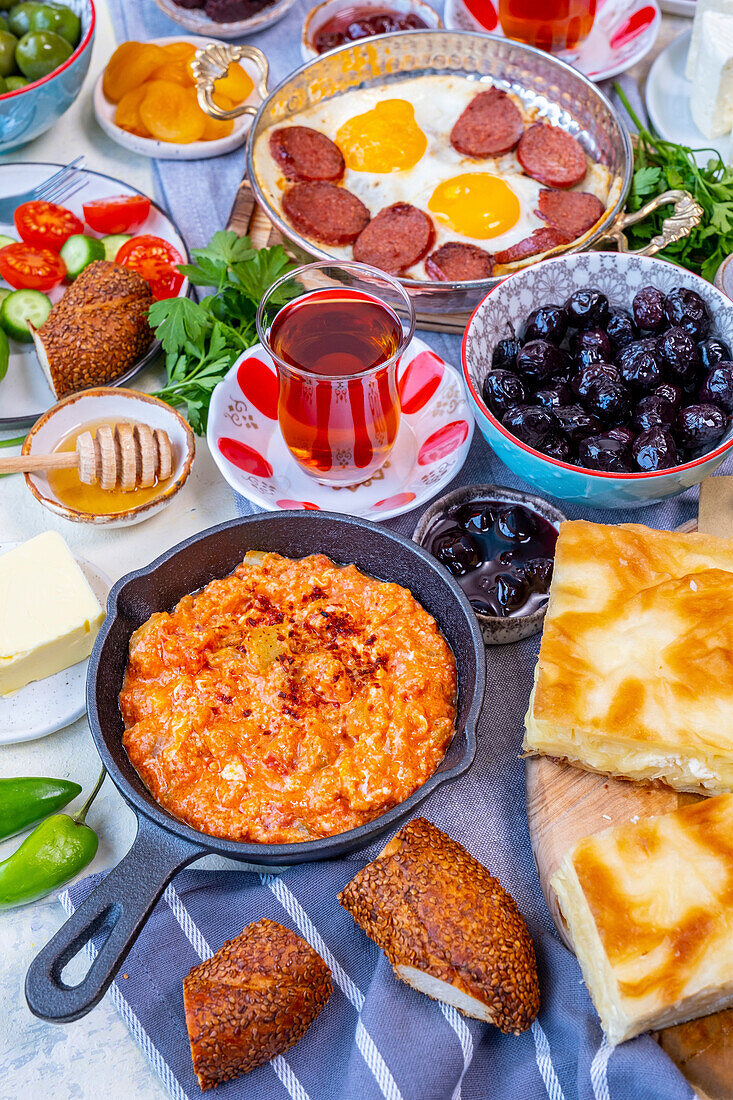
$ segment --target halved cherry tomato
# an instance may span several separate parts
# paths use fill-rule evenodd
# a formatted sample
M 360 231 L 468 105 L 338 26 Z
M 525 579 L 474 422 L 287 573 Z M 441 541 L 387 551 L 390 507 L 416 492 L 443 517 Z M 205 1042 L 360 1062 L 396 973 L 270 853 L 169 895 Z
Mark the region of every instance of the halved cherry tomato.
M 122 246 L 116 256 L 116 262 L 138 272 L 149 284 L 154 297 L 158 300 L 177 296 L 184 281 L 184 277 L 177 269 L 177 265 L 184 263 L 183 257 L 170 243 L 161 238 L 150 235 L 143 235 L 133 238 Z
M 61 283 L 67 273 L 64 263 L 56 252 L 45 248 L 35 248 L 19 242 L 0 248 L 0 276 L 15 289 L 34 289 L 46 292 Z
M 151 200 L 144 195 L 119 195 L 82 204 L 85 220 L 92 230 L 107 235 L 114 235 L 134 232 L 142 226 L 150 212 Z
M 15 226 L 23 241 L 27 244 L 41 249 L 48 248 L 58 252 L 69 237 L 83 232 L 83 222 L 71 211 L 61 206 L 41 200 L 37 200 L 22 204 L 16 208 L 14 215 Z

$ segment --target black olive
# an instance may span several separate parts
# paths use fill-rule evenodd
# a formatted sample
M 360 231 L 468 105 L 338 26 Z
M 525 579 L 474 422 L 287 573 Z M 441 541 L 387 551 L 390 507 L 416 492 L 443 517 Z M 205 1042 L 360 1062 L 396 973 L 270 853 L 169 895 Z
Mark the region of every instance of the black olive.
M 503 422 L 507 429 L 519 439 L 530 446 L 539 450 L 543 450 L 543 445 L 556 435 L 558 426 L 555 418 L 549 410 L 527 405 L 519 405 L 508 410 L 504 417 Z
M 682 392 L 680 388 L 670 383 L 663 383 L 654 390 L 654 395 L 661 397 L 675 407 L 675 409 L 679 408 L 682 400 Z
M 658 337 L 656 345 L 658 356 L 674 375 L 684 380 L 693 378 L 699 370 L 701 365 L 699 348 L 688 332 L 679 326 L 670 328 Z
M 558 434 L 547 441 L 542 448 L 544 454 L 548 456 L 564 462 L 570 461 L 572 452 L 569 440 L 564 436 Z
M 606 331 L 614 352 L 618 352 L 621 348 L 638 339 L 638 330 L 630 314 L 626 310 L 617 309 L 612 311 L 610 318 L 606 326 Z
M 657 426 L 667 428 L 674 422 L 676 415 L 676 407 L 656 392 L 642 398 L 636 407 L 633 418 L 633 427 L 640 432 L 644 432 L 648 429 Z
M 600 348 L 596 346 L 579 348 L 574 357 L 574 366 L 579 372 L 589 366 L 595 365 L 603 362 L 610 361 L 610 356 L 605 356 Z
M 726 417 L 717 405 L 710 403 L 702 403 L 684 407 L 678 417 L 675 425 L 675 429 L 680 441 L 684 447 L 695 450 L 717 442 L 725 432 L 726 424 Z
M 705 379 L 699 393 L 700 402 L 716 404 L 728 412 L 733 412 L 733 362 L 721 362 L 712 369 Z
M 699 341 L 706 339 L 709 334 L 712 322 L 708 308 L 702 297 L 694 291 L 684 287 L 678 287 L 669 292 L 665 300 L 665 314 L 670 325 L 679 326 L 686 330 L 694 340 Z
M 611 342 L 606 332 L 601 329 L 596 328 L 578 332 L 571 340 L 571 347 L 573 354 L 577 356 L 580 351 L 594 348 L 601 352 L 601 361 L 610 361 L 612 357 L 612 353 Z
M 577 404 L 575 405 L 562 406 L 553 410 L 563 432 L 573 443 L 578 443 L 587 436 L 599 434 L 602 430 L 602 426 L 600 420 Z
M 592 383 L 582 398 L 583 404 L 588 411 L 598 417 L 604 424 L 617 424 L 623 421 L 628 414 L 630 401 L 628 392 L 622 384 L 603 378 Z
M 719 337 L 712 336 L 698 344 L 702 368 L 707 371 L 712 370 L 719 362 L 729 362 L 733 358 L 729 345 Z
M 524 345 L 517 356 L 516 369 L 521 377 L 533 383 L 542 383 L 562 373 L 563 358 L 557 348 L 547 340 L 533 340 Z
M 525 342 L 533 341 L 539 339 L 547 340 L 554 344 L 559 345 L 562 341 L 567 330 L 568 321 L 566 312 L 561 305 L 548 305 L 540 307 L 529 314 L 525 322 L 523 333 L 523 338 Z
M 669 431 L 660 426 L 653 426 L 642 432 L 634 442 L 632 450 L 633 456 L 640 470 L 649 471 L 668 469 L 678 464 L 679 460 L 676 446 L 673 438 Z
M 520 342 L 515 337 L 501 339 L 495 346 L 492 357 L 492 368 L 497 369 L 513 371 L 516 369 L 516 358 L 521 346 Z
M 579 444 L 579 462 L 583 467 L 610 472 L 628 473 L 633 471 L 633 460 L 629 446 L 609 434 L 610 433 L 589 437 Z
M 618 426 L 609 430 L 605 433 L 607 436 L 620 442 L 630 449 L 637 435 L 627 426 Z
M 583 369 L 571 380 L 571 389 L 582 398 L 586 396 L 592 386 L 601 379 L 605 379 L 616 382 L 620 381 L 620 375 L 617 367 L 610 363 L 597 363 Z
M 617 364 L 622 380 L 628 385 L 642 391 L 652 390 L 662 382 L 662 372 L 655 338 L 646 338 L 634 342 L 621 349 L 617 358 Z
M 569 385 L 565 382 L 561 380 L 555 380 L 550 388 L 544 388 L 536 391 L 534 398 L 537 404 L 549 409 L 553 409 L 559 406 L 572 403 L 573 395 Z
M 665 294 L 657 288 L 652 286 L 646 286 L 636 293 L 632 303 L 633 316 L 637 326 L 642 329 L 653 332 L 661 330 L 665 324 Z
M 458 526 L 443 531 L 432 544 L 431 552 L 454 576 L 463 576 L 479 565 L 480 555 L 479 548 L 471 535 Z
M 484 401 L 495 416 L 500 419 L 509 408 L 515 405 L 522 404 L 526 401 L 526 392 L 524 384 L 518 375 L 503 369 L 494 369 L 488 373 L 484 380 L 482 392 Z
M 567 300 L 565 304 L 565 309 L 568 319 L 569 326 L 577 329 L 600 328 L 605 328 L 610 316 L 610 309 L 607 297 L 598 290 L 590 288 L 574 292 Z

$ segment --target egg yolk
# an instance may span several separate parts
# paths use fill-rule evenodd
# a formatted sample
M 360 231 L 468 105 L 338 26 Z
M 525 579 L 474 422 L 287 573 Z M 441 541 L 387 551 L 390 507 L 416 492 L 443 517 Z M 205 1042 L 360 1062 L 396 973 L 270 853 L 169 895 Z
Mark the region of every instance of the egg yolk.
M 462 174 L 443 181 L 435 189 L 428 203 L 429 210 L 456 232 L 464 236 L 479 239 L 493 238 L 502 235 L 516 224 L 520 216 L 520 203 L 516 194 L 503 179 L 490 174 L 477 172 Z
M 412 103 L 395 98 L 378 103 L 372 110 L 353 117 L 340 127 L 336 135 L 336 142 L 344 157 L 347 168 L 357 172 L 389 173 L 412 168 L 421 159 L 427 147 L 427 138 L 416 122 Z

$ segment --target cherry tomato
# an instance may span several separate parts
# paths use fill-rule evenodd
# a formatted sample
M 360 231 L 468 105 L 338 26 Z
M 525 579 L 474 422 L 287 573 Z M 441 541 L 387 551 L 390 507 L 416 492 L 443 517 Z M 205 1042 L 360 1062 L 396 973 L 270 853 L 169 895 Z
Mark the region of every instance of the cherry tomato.
M 66 270 L 64 263 L 56 252 L 45 248 L 35 248 L 19 242 L 0 248 L 0 276 L 15 289 L 34 289 L 46 292 L 61 283 L 65 276 Z
M 27 244 L 41 249 L 48 248 L 58 252 L 69 237 L 83 232 L 83 222 L 68 209 L 45 201 L 38 200 L 25 203 L 16 208 L 14 215 L 15 226 L 23 241 Z
M 184 263 L 183 257 L 170 243 L 158 237 L 150 235 L 142 235 L 131 239 L 122 246 L 116 256 L 116 262 L 138 272 L 149 284 L 154 297 L 158 300 L 177 296 L 184 281 L 184 277 L 177 269 L 177 265 Z
M 115 235 L 134 232 L 141 227 L 149 215 L 151 200 L 144 195 L 119 195 L 82 204 L 85 220 L 92 230 L 107 235 Z

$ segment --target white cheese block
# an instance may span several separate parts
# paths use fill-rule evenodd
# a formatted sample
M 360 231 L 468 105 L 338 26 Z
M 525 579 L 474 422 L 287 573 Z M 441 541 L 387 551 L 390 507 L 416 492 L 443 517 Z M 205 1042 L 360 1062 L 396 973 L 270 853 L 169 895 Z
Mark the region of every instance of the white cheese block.
M 702 17 L 700 44 L 690 99 L 691 114 L 696 125 L 709 140 L 731 132 L 733 125 L 733 15 L 708 12 Z
M 88 658 L 104 616 L 103 610 L 63 539 L 58 533 L 49 531 L 0 556 L 0 696 L 19 689 L 31 682 L 43 679 Z
M 702 21 L 705 14 L 710 12 L 733 15 L 733 0 L 697 0 L 690 44 L 687 60 L 685 75 L 688 80 L 693 81 L 698 59 L 702 29 Z

